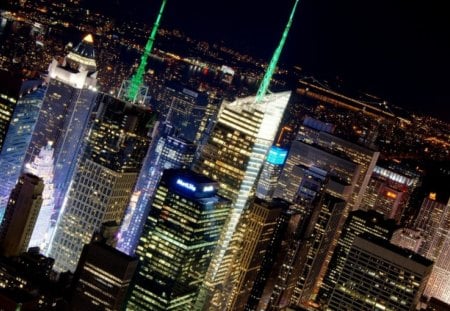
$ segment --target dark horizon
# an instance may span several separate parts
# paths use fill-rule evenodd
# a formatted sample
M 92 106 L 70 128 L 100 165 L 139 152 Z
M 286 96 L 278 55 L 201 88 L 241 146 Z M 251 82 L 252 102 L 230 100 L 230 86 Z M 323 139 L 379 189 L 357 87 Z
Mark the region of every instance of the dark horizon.
M 443 3 L 423 3 L 419 1 L 402 2 L 398 0 L 358 1 L 302 0 L 299 5 L 286 45 L 280 59 L 281 63 L 301 66 L 305 73 L 324 79 L 338 79 L 356 90 L 366 91 L 382 98 L 392 104 L 450 121 L 450 109 L 445 109 L 450 100 L 446 87 L 450 82 L 447 74 L 450 70 L 450 44 L 446 38 L 450 38 L 450 22 L 446 17 Z M 194 0 L 187 2 L 177 2 L 169 0 L 160 27 L 179 29 L 193 38 L 221 42 L 235 49 L 269 60 L 277 45 L 294 1 L 288 0 L 277 2 L 275 6 L 257 1 L 218 0 L 213 2 L 204 0 Z M 108 5 L 108 11 L 126 18 L 138 19 L 149 25 L 153 23 L 160 1 L 117 0 L 115 5 Z M 98 2 L 98 7 L 107 3 Z

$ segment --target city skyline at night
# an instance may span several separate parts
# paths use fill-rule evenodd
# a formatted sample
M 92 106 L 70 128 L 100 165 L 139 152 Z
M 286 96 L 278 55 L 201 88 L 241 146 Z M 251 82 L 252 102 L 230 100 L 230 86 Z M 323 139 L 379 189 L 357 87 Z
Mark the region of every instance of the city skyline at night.
M 450 44 L 445 38 L 450 37 L 450 24 L 444 13 L 444 4 L 437 1 L 424 6 L 420 1 L 411 1 L 406 4 L 397 0 L 367 1 L 363 3 L 353 0 L 337 2 L 328 0 L 304 0 L 299 2 L 298 12 L 294 20 L 292 30 L 281 58 L 281 63 L 299 66 L 308 74 L 331 80 L 338 78 L 345 87 L 372 93 L 395 105 L 412 109 L 420 113 L 430 113 L 449 122 L 450 114 L 444 107 L 450 100 L 446 90 L 449 80 L 446 73 L 450 68 L 450 63 L 446 55 L 450 54 Z M 275 47 L 293 1 L 284 0 L 280 3 L 249 1 L 242 2 L 237 0 L 225 1 L 192 0 L 187 3 L 168 3 L 162 27 L 178 29 L 197 39 L 223 43 L 233 48 L 268 60 Z M 134 0 L 130 1 L 119 1 L 105 9 L 106 1 L 99 1 L 95 6 L 124 18 L 136 18 L 148 25 L 153 24 L 153 17 L 159 3 L 151 0 L 143 1 Z
M 450 311 L 450 127 L 448 109 L 443 108 L 450 98 L 445 91 L 447 81 L 450 27 L 439 4 L 380 0 L 376 2 L 313 0 L 256 1 L 98 0 L 9 0 L 0 6 L 0 179 L 0 247 L 0 310 L 92 311 L 264 311 L 287 310 L 328 311 L 376 310 Z M 10 81 L 18 82 L 11 94 Z

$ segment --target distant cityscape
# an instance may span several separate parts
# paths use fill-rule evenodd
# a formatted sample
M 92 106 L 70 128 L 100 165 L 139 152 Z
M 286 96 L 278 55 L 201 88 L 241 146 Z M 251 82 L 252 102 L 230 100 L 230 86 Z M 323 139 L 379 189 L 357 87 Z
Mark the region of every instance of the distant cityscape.
M 353 89 L 343 81 L 326 81 L 303 72 L 301 67 L 280 63 L 280 58 L 300 1 L 290 1 L 291 11 L 271 59 L 262 59 L 228 47 L 222 42 L 207 42 L 163 23 L 167 0 L 161 0 L 152 25 L 129 19 L 120 19 L 96 7 L 85 7 L 81 0 L 6 1 L 0 7 L 0 310 L 311 310 L 450 310 L 450 125 L 441 119 L 409 111 L 374 94 Z

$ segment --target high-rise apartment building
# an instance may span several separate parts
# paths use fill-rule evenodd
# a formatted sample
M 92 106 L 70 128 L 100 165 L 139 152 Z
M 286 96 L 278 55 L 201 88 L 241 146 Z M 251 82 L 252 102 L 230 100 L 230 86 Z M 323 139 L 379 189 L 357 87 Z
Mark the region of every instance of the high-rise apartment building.
M 326 310 L 391 310 L 406 311 L 415 310 L 432 269 L 432 262 L 423 257 L 395 246 L 384 240 L 368 235 L 363 235 L 355 238 L 348 252 L 342 271 L 339 275 Z
M 151 111 L 146 107 L 128 103 L 102 93 L 97 99 L 97 104 L 89 134 L 86 138 L 84 150 L 80 157 L 63 206 L 63 210 L 58 222 L 50 253 L 55 260 L 55 270 L 60 271 L 69 270 L 74 271 L 83 246 L 90 241 L 93 233 L 104 223 L 110 221 L 121 223 L 134 186 L 150 142 L 149 134 L 152 130 L 153 118 Z
M 136 253 L 141 262 L 127 306 L 127 310 L 150 310 L 155 311 L 162 310 L 188 310 L 192 308 L 200 286 L 203 281 L 221 232 L 230 211 L 230 202 L 217 195 L 218 184 L 212 180 L 189 170 L 171 169 L 165 170 L 156 191 L 151 210 L 146 222 Z
M 26 251 L 42 204 L 42 194 L 44 187 L 42 180 L 38 177 L 31 174 L 23 174 L 12 192 L 6 209 L 4 218 L 1 224 L 0 235 L 0 250 L 2 255 L 7 257 L 16 256 Z

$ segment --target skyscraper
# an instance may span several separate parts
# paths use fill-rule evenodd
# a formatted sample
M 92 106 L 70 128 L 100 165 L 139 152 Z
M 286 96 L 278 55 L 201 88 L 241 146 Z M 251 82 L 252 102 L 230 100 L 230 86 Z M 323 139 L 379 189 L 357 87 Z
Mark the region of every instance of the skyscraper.
M 363 209 L 374 209 L 384 214 L 386 218 L 394 219 L 399 223 L 402 217 L 404 211 L 409 201 L 410 195 L 419 182 L 418 176 L 411 176 L 412 174 L 406 174 L 393 169 L 380 166 L 375 166 L 367 188 L 367 190 L 363 197 L 362 203 L 361 205 Z
M 165 122 L 169 123 L 173 126 L 177 137 L 183 138 L 196 144 L 203 143 L 206 139 L 209 131 L 217 115 L 219 104 L 213 101 L 206 92 L 201 92 L 185 86 L 177 82 L 172 81 L 167 83 L 164 90 L 161 95 L 160 101 L 162 105 L 159 110 Z
M 52 214 L 54 209 L 54 198 L 53 177 L 54 163 L 52 142 L 48 142 L 47 146 L 42 148 L 38 156 L 30 163 L 25 167 L 25 171 L 39 177 L 43 180 L 44 186 L 42 197 L 42 204 L 28 247 L 38 247 L 45 253 L 46 253 L 50 238 L 51 233 L 50 231 Z
M 398 246 L 402 248 L 408 249 L 414 252 L 418 253 L 424 240 L 423 236 L 420 231 L 409 228 L 400 228 L 394 232 L 390 241 L 393 244 Z
M 344 263 L 343 269 L 338 278 L 326 310 L 403 310 L 407 311 L 415 309 L 432 269 L 432 262 L 423 257 L 395 246 L 384 240 L 368 235 L 363 235 L 355 238 Z
M 415 225 L 416 229 L 420 230 L 424 236 L 424 240 L 419 250 L 419 254 L 435 262 L 433 269 L 424 294 L 429 297 L 434 297 L 447 303 L 450 303 L 450 264 L 449 260 L 450 256 L 450 201 L 445 204 L 429 198 L 425 198 L 416 219 Z
M 213 180 L 188 170 L 169 169 L 165 170 L 157 189 L 150 213 L 147 219 L 136 253 L 139 257 L 141 263 L 126 310 L 150 310 L 154 311 L 173 310 L 186 310 L 191 308 L 208 267 L 221 232 L 230 210 L 230 202 L 217 195 L 218 185 Z
M 17 158 L 15 164 L 8 167 L 9 179 L 13 180 L 18 177 L 18 170 L 22 169 L 23 164 L 32 162 L 42 148 L 46 146 L 48 141 L 53 141 L 55 162 L 53 183 L 55 187 L 55 205 L 58 212 L 61 205 L 71 179 L 77 158 L 81 149 L 81 144 L 96 95 L 96 69 L 95 53 L 92 35 L 86 35 L 83 40 L 70 51 L 63 60 L 53 60 L 49 67 L 45 94 L 42 102 L 35 96 L 40 95 L 42 91 L 30 96 L 24 96 L 23 103 L 20 112 L 13 121 L 15 123 L 11 135 L 11 144 L 16 144 L 14 154 Z M 11 191 L 9 183 L 5 187 L 4 192 Z M 19 137 L 15 138 L 14 131 L 21 132 Z M 35 109 L 39 106 L 40 110 L 37 117 Z M 31 130 L 32 134 L 30 142 L 28 135 Z M 11 157 L 11 153 L 4 156 Z
M 255 200 L 246 211 L 242 217 L 237 229 L 237 234 L 245 235 L 245 238 L 241 238 L 242 244 L 240 247 L 242 250 L 233 260 L 233 269 L 229 277 L 233 279 L 232 288 L 229 294 L 224 291 L 224 297 L 226 301 L 227 310 L 244 310 L 253 288 L 256 279 L 263 263 L 269 245 L 273 239 L 273 235 L 279 222 L 278 219 L 282 212 L 286 211 L 289 205 L 286 201 L 280 200 L 269 202 L 258 199 Z
M 70 51 L 61 63 L 54 59 L 49 67 L 49 80 L 47 93 L 42 105 L 25 161 L 30 163 L 39 152 L 41 148 L 46 146 L 48 141 L 52 141 L 54 148 L 54 177 L 53 182 L 55 189 L 55 204 L 57 215 L 61 207 L 74 171 L 77 159 L 81 150 L 83 139 L 87 130 L 87 126 L 92 109 L 95 104 L 95 99 L 97 95 L 96 84 L 97 69 L 95 57 L 94 43 L 92 35 L 86 35 L 83 40 Z
M 395 222 L 392 220 L 385 220 L 383 214 L 377 212 L 372 210 L 366 211 L 358 210 L 350 212 L 350 213 L 344 225 L 336 247 L 329 264 L 328 269 L 323 280 L 317 299 L 318 302 L 326 304 L 330 296 L 333 289 L 336 285 L 337 279 L 342 272 L 344 263 L 351 246 L 356 237 L 364 233 L 368 233 L 381 239 L 389 240 L 396 228 Z
M 254 194 L 256 181 L 267 153 L 272 144 L 281 119 L 290 96 L 290 91 L 280 93 L 273 93 L 265 96 L 262 102 L 255 103 L 255 97 L 239 99 L 231 103 L 224 102 L 219 112 L 218 120 L 207 143 L 204 147 L 198 160 L 194 165 L 194 170 L 219 182 L 219 194 L 231 200 L 233 205 L 230 217 L 222 234 L 213 260 L 206 279 L 207 286 L 212 290 L 219 284 L 224 281 L 230 267 L 230 260 L 237 249 L 229 247 L 234 231 L 243 211 L 248 205 L 249 200 Z
M 286 92 L 267 94 L 269 86 L 283 48 L 290 30 L 299 0 L 296 0 L 290 13 L 289 18 L 278 45 L 269 63 L 255 97 L 241 98 L 231 103 L 222 103 L 218 116 L 218 120 L 200 156 L 198 163 L 194 167 L 198 172 L 205 174 L 218 181 L 220 186 L 219 193 L 232 201 L 233 207 L 228 221 L 222 233 L 212 262 L 208 270 L 203 287 L 209 295 L 222 285 L 231 267 L 231 259 L 238 250 L 235 246 L 240 245 L 238 236 L 232 241 L 235 230 L 243 211 L 248 205 L 249 199 L 254 195 L 256 179 L 260 173 L 264 159 L 274 139 L 290 97 L 290 92 Z M 208 307 L 204 305 L 200 308 Z
M 85 141 L 86 146 L 79 160 L 65 200 L 51 247 L 51 255 L 55 260 L 55 271 L 74 270 L 84 244 L 89 242 L 93 233 L 98 229 L 102 223 L 110 221 L 121 222 L 150 142 L 149 134 L 152 129 L 152 114 L 148 108 L 131 104 L 105 94 L 98 96 L 91 129 Z
M 341 183 L 346 189 L 341 193 L 345 199 L 350 201 L 350 196 L 355 192 L 355 185 L 360 175 L 361 166 L 353 161 L 344 154 L 333 152 L 333 150 L 325 149 L 319 146 L 305 143 L 301 141 L 294 141 L 291 146 L 287 159 L 273 197 L 279 197 L 291 202 L 295 201 L 301 190 L 299 188 L 305 177 L 311 176 L 311 174 L 316 175 L 327 174 L 329 171 L 333 175 L 341 179 Z M 307 193 L 306 192 L 300 195 L 306 200 Z M 317 171 L 314 173 L 310 170 Z
M 21 82 L 19 78 L 13 76 L 8 72 L 0 69 L 0 151 L 1 151 L 8 128 L 19 96 L 21 86 Z
M 156 157 L 150 168 L 143 167 L 134 191 L 123 222 L 122 223 L 119 243 L 118 248 L 128 254 L 133 254 L 137 246 L 149 208 L 150 201 L 153 195 L 162 173 L 164 169 L 187 168 L 193 163 L 196 150 L 196 145 L 183 139 L 171 136 L 162 136 L 158 142 L 155 150 L 156 156 L 149 153 L 154 150 L 150 147 L 146 157 Z M 147 168 L 148 172 L 142 172 Z
M 290 305 L 296 305 L 307 304 L 317 292 L 320 283 L 324 273 L 328 265 L 329 259 L 336 244 L 336 236 L 341 226 L 344 215 L 346 205 L 345 201 L 326 192 L 326 180 L 324 180 L 321 191 L 317 193 L 317 197 L 309 204 L 303 206 L 302 221 L 296 231 L 296 237 L 291 241 L 290 250 L 285 256 L 284 265 L 291 267 L 288 274 L 284 275 L 282 270 L 278 276 L 277 285 L 271 297 L 271 307 L 275 309 L 280 309 L 285 308 Z
M 272 146 L 269 151 L 266 159 L 263 166 L 257 185 L 256 192 L 256 196 L 262 199 L 270 201 L 272 198 L 277 185 L 284 164 L 286 160 L 287 154 L 287 150 L 276 146 Z
M 3 144 L 4 148 L 0 152 L 0 170 L 2 173 L 2 183 L 0 183 L 0 222 L 1 220 L 11 192 L 19 178 L 21 173 L 26 154 L 39 113 L 47 88 L 39 81 L 37 86 L 32 85 L 30 89 L 26 90 L 22 97 L 18 100 Z
M 26 251 L 42 204 L 42 194 L 44 187 L 42 180 L 38 177 L 31 174 L 23 174 L 11 194 L 5 214 L 5 216 L 1 224 L 0 235 L 0 248 L 1 254 L 8 257 L 13 256 L 17 256 L 21 253 Z
M 359 207 L 380 152 L 350 142 L 328 133 L 304 126 L 300 128 L 296 141 L 293 142 L 280 180 L 280 184 L 274 195 L 288 200 L 292 200 L 293 193 L 289 185 L 299 185 L 295 179 L 290 179 L 295 166 L 301 164 L 308 166 L 305 162 L 304 156 L 317 167 L 333 173 L 347 181 L 353 187 L 348 202 L 348 210 L 357 210 Z M 348 164 L 345 164 L 340 160 L 334 164 L 334 160 L 340 158 L 359 166 L 355 172 Z M 323 160 L 326 163 L 324 167 Z

